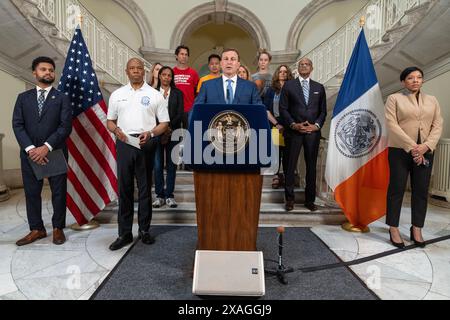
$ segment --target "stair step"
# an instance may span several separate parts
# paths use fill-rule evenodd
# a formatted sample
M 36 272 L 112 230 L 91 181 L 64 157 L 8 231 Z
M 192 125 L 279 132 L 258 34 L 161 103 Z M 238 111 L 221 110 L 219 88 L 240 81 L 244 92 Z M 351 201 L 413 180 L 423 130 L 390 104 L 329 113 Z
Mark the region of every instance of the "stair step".
M 182 203 L 195 203 L 195 191 L 193 185 L 176 185 L 175 187 L 174 196 L 176 201 Z M 280 189 L 264 188 L 263 187 L 261 197 L 261 203 L 284 203 L 284 188 Z M 304 195 L 305 197 L 304 189 L 296 188 L 294 191 L 296 201 L 300 203 L 304 202 Z M 154 200 L 156 196 L 154 188 L 152 188 L 152 197 Z M 135 190 L 135 201 L 137 201 L 137 190 Z
M 193 172 L 181 170 L 177 172 L 174 195 L 177 202 L 186 203 L 195 203 L 195 192 L 194 185 Z M 263 181 L 262 197 L 261 202 L 264 203 L 284 203 L 284 187 L 277 189 L 272 189 L 272 182 L 273 174 L 268 176 L 264 176 Z M 304 188 L 294 188 L 295 198 L 301 204 L 304 200 Z M 155 197 L 155 189 L 153 184 L 152 190 L 152 194 L 153 200 Z M 137 188 L 135 188 L 135 202 L 137 199 Z
M 312 212 L 300 204 L 296 204 L 293 211 L 286 212 L 283 204 L 263 203 L 261 206 L 259 224 L 280 224 L 292 226 L 307 226 L 323 224 L 343 224 L 346 220 L 340 209 L 329 207 L 319 200 L 315 203 L 318 205 L 319 210 Z M 179 203 L 178 208 L 170 208 L 164 207 L 156 209 L 152 209 L 152 224 L 196 224 L 196 209 L 194 203 Z M 117 217 L 118 205 L 110 205 L 95 218 L 100 223 L 117 223 Z M 137 213 L 137 203 L 135 203 L 134 208 Z M 133 216 L 137 223 L 137 214 Z

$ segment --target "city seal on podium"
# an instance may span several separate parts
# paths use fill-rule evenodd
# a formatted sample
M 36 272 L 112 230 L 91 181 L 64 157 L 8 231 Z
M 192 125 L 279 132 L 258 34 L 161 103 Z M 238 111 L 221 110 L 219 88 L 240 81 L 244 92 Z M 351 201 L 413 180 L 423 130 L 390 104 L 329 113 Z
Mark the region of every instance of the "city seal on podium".
M 375 147 L 379 144 L 382 133 L 382 128 L 380 120 L 377 117 L 372 111 L 365 109 L 359 109 L 348 112 L 340 119 L 336 125 L 335 134 L 335 143 L 340 153 L 349 158 L 358 158 L 366 156 L 373 151 Z
M 226 154 L 234 154 L 244 149 L 248 142 L 250 134 L 250 128 L 249 123 L 245 117 L 238 112 L 231 110 L 226 110 L 217 114 L 211 121 L 208 127 L 209 139 L 217 151 Z

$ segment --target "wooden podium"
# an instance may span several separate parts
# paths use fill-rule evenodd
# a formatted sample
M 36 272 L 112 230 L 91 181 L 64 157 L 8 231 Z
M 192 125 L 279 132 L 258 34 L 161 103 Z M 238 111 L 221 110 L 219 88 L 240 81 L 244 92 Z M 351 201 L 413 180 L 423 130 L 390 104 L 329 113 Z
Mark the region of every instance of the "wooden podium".
M 262 105 L 253 105 L 195 104 L 193 110 L 189 125 L 189 136 L 185 143 L 183 154 L 184 160 L 194 171 L 195 198 L 197 215 L 198 237 L 197 250 L 251 251 L 256 251 L 257 232 L 258 228 L 263 177 L 260 173 L 260 169 L 271 165 L 263 162 L 264 149 L 271 153 L 272 142 L 270 126 L 268 121 L 266 108 Z M 232 148 L 228 149 L 230 142 Z
M 259 172 L 255 173 L 218 172 L 194 172 L 195 196 L 197 215 L 198 237 L 197 250 L 204 250 L 249 251 L 256 251 L 257 230 L 258 228 L 263 177 Z

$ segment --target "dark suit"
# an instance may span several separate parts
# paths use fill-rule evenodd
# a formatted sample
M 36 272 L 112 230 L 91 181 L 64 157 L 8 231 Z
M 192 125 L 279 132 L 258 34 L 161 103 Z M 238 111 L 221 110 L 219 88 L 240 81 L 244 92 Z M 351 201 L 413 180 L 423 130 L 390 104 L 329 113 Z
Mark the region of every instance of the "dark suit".
M 29 146 L 40 147 L 46 142 L 54 149 L 62 149 L 67 159 L 68 154 L 65 140 L 70 134 L 72 127 L 72 110 L 70 104 L 69 98 L 62 93 L 53 88 L 49 92 L 45 101 L 40 117 L 38 113 L 37 92 L 36 88 L 27 91 L 19 94 L 14 108 L 13 115 L 12 124 L 15 135 L 21 149 L 20 153 L 22 174 L 25 192 L 28 222 L 31 230 L 44 230 L 43 220 L 42 222 L 41 193 L 43 184 L 43 180 L 37 180 L 28 161 L 28 156 L 24 149 Z M 52 202 L 54 213 L 53 212 L 52 223 L 54 228 L 61 229 L 65 227 L 66 205 L 67 174 L 51 177 L 50 176 L 49 181 L 52 193 Z
M 155 192 L 158 198 L 174 198 L 173 194 L 175 185 L 176 173 L 176 165 L 171 156 L 172 150 L 178 143 L 178 141 L 169 141 L 165 143 L 161 143 L 161 139 L 164 139 L 164 135 L 158 138 L 158 143 L 156 148 L 154 165 L 155 187 Z M 170 95 L 168 101 L 168 108 L 170 121 L 169 126 L 172 131 L 181 128 L 182 119 L 184 115 L 184 103 L 182 91 L 176 88 L 170 88 Z M 166 164 L 167 175 L 166 182 L 166 191 L 164 188 L 164 161 Z
M 226 104 L 224 90 L 223 77 L 212 79 L 203 83 L 200 91 L 195 101 L 196 104 L 209 103 Z M 237 77 L 237 81 L 233 99 L 233 104 L 262 104 L 256 85 L 252 82 Z
M 169 126 L 173 131 L 177 129 L 181 128 L 181 124 L 184 113 L 184 106 L 183 95 L 182 91 L 176 88 L 170 88 L 170 94 L 168 102 L 168 108 L 170 121 Z
M 290 128 L 291 123 L 299 123 L 307 121 L 311 124 L 318 124 L 322 129 L 326 116 L 326 94 L 323 85 L 317 82 L 310 80 L 309 100 L 307 105 L 299 79 L 287 81 L 281 90 L 280 105 L 280 111 L 282 122 L 286 129 L 285 134 L 287 164 L 285 187 L 285 196 L 286 200 L 294 200 L 294 173 L 302 146 L 304 146 L 304 152 L 306 167 L 306 176 L 305 203 L 312 203 L 315 201 L 316 179 L 316 165 L 321 134 L 319 130 L 309 134 L 303 134 Z

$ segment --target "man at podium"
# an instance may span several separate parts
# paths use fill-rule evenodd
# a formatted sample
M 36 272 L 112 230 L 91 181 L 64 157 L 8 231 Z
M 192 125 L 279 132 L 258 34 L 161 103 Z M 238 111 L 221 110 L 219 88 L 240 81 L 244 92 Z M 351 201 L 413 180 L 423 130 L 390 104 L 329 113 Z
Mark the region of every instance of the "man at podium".
M 196 99 L 195 104 L 209 103 L 224 104 L 262 104 L 256 85 L 250 81 L 241 79 L 237 76 L 237 72 L 240 66 L 240 59 L 238 51 L 232 48 L 223 50 L 222 54 L 221 67 L 223 73 L 221 77 L 204 82 Z
M 266 108 L 262 103 L 256 85 L 252 82 L 238 78 L 237 73 L 240 66 L 238 50 L 234 49 L 225 49 L 222 54 L 221 66 L 223 73 L 221 77 L 204 82 L 196 99 L 189 128 L 191 138 L 187 160 L 192 166 L 194 174 L 195 197 L 198 232 L 197 250 L 255 251 L 259 218 L 263 177 L 259 171 L 266 165 L 258 155 L 270 153 L 271 140 Z M 264 131 L 269 134 L 264 145 Z M 209 136 L 210 140 L 203 139 L 205 133 Z M 197 134 L 196 127 L 202 134 Z

